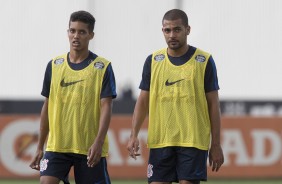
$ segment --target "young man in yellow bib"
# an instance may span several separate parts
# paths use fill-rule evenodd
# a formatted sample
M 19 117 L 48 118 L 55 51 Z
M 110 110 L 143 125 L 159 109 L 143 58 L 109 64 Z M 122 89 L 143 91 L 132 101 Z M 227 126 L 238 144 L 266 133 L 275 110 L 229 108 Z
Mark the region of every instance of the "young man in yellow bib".
M 116 97 L 115 77 L 110 62 L 103 58 L 88 50 L 90 40 L 94 38 L 94 31 L 95 19 L 89 12 L 83 11 L 78 11 L 71 14 L 69 22 L 68 36 L 70 45 L 70 51 L 60 56 L 56 57 L 49 62 L 46 69 L 42 92 L 40 93 L 46 98 L 42 109 L 41 116 L 39 141 L 35 157 L 30 165 L 32 169 L 40 170 L 40 184 L 58 184 L 62 180 L 65 184 L 69 184 L 68 176 L 71 168 L 73 165 L 74 171 L 75 182 L 81 184 L 100 183 L 107 184 L 111 183 L 107 170 L 106 156 L 108 155 L 108 144 L 107 133 L 110 123 L 112 108 L 112 99 Z M 48 135 L 48 139 L 45 152 L 44 151 L 44 145 Z
M 198 184 L 202 181 L 207 181 L 207 157 L 209 157 L 209 162 L 213 171 L 218 171 L 224 161 L 223 154 L 220 143 L 220 113 L 218 93 L 219 88 L 216 69 L 214 61 L 210 54 L 197 48 L 187 44 L 187 37 L 191 31 L 186 13 L 178 9 L 174 9 L 167 12 L 164 16 L 162 22 L 163 26 L 162 31 L 168 46 L 169 47 L 156 51 L 146 59 L 143 70 L 142 79 L 140 86 L 141 91 L 135 106 L 132 123 L 132 130 L 129 142 L 127 147 L 131 157 L 135 159 L 138 154 L 139 146 L 138 134 L 141 126 L 148 112 L 149 112 L 148 143 L 150 150 L 147 173 L 148 183 L 155 184 L 169 184 L 173 182 L 178 182 L 181 184 Z

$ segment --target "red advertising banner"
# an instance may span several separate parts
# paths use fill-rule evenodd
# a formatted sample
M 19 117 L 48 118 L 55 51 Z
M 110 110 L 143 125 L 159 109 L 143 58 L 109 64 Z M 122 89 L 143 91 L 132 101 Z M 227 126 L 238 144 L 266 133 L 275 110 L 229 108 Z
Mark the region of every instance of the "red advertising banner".
M 212 172 L 210 167 L 208 173 L 210 178 L 282 178 L 282 118 L 265 118 L 243 117 L 222 117 L 222 123 L 221 142 L 225 157 L 225 162 L 220 171 L 216 173 Z M 39 115 L 0 115 L 0 178 L 33 178 L 38 177 L 39 173 L 29 168 L 29 164 L 35 152 L 38 138 L 39 124 Z M 140 150 L 141 154 L 136 161 L 128 156 L 128 152 L 126 148 L 131 128 L 131 116 L 118 115 L 114 115 L 110 127 L 108 134 L 110 146 L 108 161 L 108 167 L 111 178 L 116 179 L 130 178 L 135 179 L 146 179 L 148 151 L 146 146 L 147 134 L 147 121 L 143 126 L 139 134 L 139 138 L 141 145 Z

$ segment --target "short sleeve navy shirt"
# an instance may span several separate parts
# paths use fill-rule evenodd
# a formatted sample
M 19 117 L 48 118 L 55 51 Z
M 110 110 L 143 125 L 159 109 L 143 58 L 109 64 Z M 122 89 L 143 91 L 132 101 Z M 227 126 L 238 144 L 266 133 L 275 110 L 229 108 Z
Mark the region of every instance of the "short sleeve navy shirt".
M 117 94 L 116 93 L 116 89 L 115 78 L 113 70 L 111 64 L 109 64 L 104 75 L 103 81 L 102 85 L 101 98 L 112 97 L 112 98 L 116 98 Z M 41 95 L 49 99 L 51 81 L 52 75 L 52 59 L 47 65 L 45 73 Z M 69 57 L 69 53 L 67 58 L 69 66 L 74 70 L 81 70 L 88 66 L 91 62 L 88 61 L 94 61 L 92 60 L 96 59 L 97 55 L 91 52 L 89 52 L 89 56 L 83 61 L 82 62 L 77 64 L 73 63 L 70 62 Z
M 219 90 L 219 89 L 216 66 L 212 57 L 213 56 L 210 56 L 206 67 L 205 74 L 204 84 L 205 92 L 210 92 L 215 90 Z M 139 87 L 141 90 L 150 91 L 151 68 L 152 56 L 152 55 L 149 55 L 146 60 L 143 67 L 142 79 L 140 84 Z M 177 66 L 179 66 L 188 62 L 191 57 L 192 57 L 196 50 L 196 48 L 190 45 L 188 50 L 184 55 L 179 57 L 175 57 L 169 56 L 171 63 Z

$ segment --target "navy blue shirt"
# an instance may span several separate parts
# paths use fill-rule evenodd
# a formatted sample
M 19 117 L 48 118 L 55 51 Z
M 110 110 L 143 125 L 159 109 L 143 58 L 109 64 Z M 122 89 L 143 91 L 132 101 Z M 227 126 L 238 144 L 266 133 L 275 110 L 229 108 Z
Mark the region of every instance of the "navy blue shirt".
M 102 85 L 101 98 L 112 97 L 112 98 L 116 98 L 117 94 L 116 95 L 116 90 L 115 77 L 112 68 L 111 64 L 109 64 L 104 75 L 103 81 Z M 43 86 L 41 94 L 42 95 L 45 97 L 49 98 L 50 91 L 50 87 L 52 75 L 52 59 L 47 65 L 44 78 Z M 87 67 L 91 62 L 97 58 L 97 55 L 89 51 L 89 55 L 85 60 L 80 63 L 76 64 L 75 63 L 71 63 L 69 59 L 69 54 L 68 52 L 67 61 L 70 67 L 74 70 L 81 70 Z
M 206 67 L 204 83 L 205 93 L 220 89 L 219 88 L 217 74 L 216 67 L 213 59 L 212 56 L 210 56 Z M 139 87 L 141 90 L 150 91 L 151 68 L 152 56 L 152 55 L 149 55 L 146 60 L 143 67 L 142 79 L 140 84 Z M 188 62 L 191 57 L 192 57 L 196 50 L 196 48 L 192 46 L 189 46 L 189 48 L 187 52 L 182 56 L 178 57 L 173 57 L 168 55 L 169 59 L 171 63 L 177 66 L 179 66 Z

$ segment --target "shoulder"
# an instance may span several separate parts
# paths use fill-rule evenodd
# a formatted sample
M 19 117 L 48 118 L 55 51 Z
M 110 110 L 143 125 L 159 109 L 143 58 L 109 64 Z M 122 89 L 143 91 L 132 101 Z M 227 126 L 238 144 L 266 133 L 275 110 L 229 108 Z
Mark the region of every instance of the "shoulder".
M 153 61 L 158 61 L 156 62 L 163 61 L 165 59 L 167 52 L 167 48 L 163 48 L 158 50 L 157 50 L 154 52 L 153 53 L 151 57 L 152 62 Z
M 91 59 L 93 59 L 94 65 L 94 67 L 98 69 L 110 68 L 112 68 L 107 66 L 109 66 L 111 62 L 107 59 L 105 57 L 99 56 L 96 54 L 90 51 Z
M 103 57 L 99 56 L 97 56 L 97 57 L 94 61 L 94 67 L 103 68 L 108 66 L 111 62 L 107 59 Z
M 195 60 L 201 63 L 208 63 L 212 58 L 211 59 L 211 55 L 210 53 L 198 48 L 196 48 L 195 55 Z
M 51 71 L 52 65 L 52 61 L 54 60 L 50 60 L 47 65 L 46 70 L 47 71 L 51 70 L 49 71 Z
M 51 61 L 51 63 L 53 63 L 57 65 L 57 64 L 61 64 L 65 61 L 67 60 L 67 54 L 69 53 L 64 53 L 64 54 L 54 57 Z
M 143 70 L 144 71 L 146 71 L 150 70 L 152 61 L 152 56 L 154 55 L 151 55 L 153 54 L 149 55 L 146 59 L 144 63 Z
M 147 63 L 152 61 L 152 56 L 154 55 L 151 54 L 149 55 L 148 55 L 145 61 Z
M 106 71 L 108 73 L 113 73 L 113 69 L 111 64 L 110 62 L 107 66 Z

